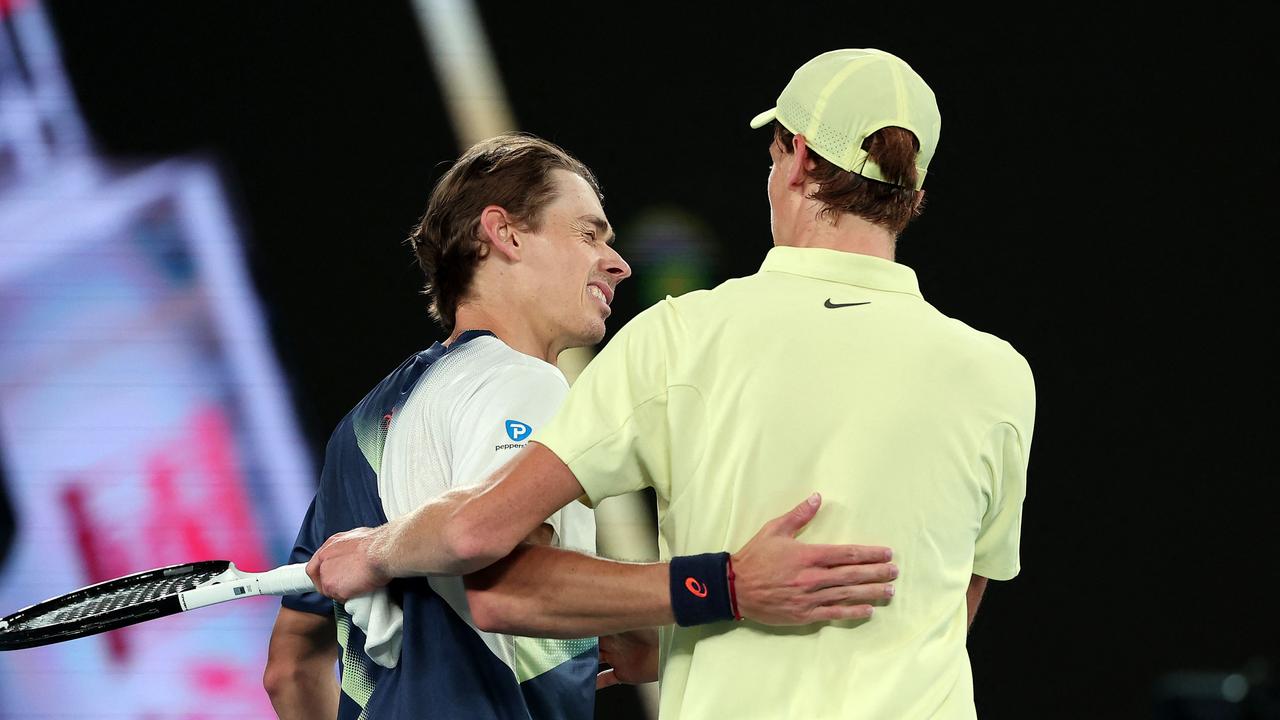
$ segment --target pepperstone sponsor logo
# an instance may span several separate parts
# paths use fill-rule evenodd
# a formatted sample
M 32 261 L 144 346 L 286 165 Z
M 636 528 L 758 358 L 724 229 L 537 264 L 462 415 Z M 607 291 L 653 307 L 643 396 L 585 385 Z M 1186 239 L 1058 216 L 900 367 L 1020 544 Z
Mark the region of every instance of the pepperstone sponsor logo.
M 519 442 L 528 437 L 532 432 L 532 427 L 523 422 L 512 419 L 507 419 L 505 423 L 506 432 L 509 438 L 515 442 Z
M 525 447 L 529 443 L 508 443 L 506 444 L 500 444 L 495 446 L 495 452 L 498 451 L 510 449 L 516 449 Z

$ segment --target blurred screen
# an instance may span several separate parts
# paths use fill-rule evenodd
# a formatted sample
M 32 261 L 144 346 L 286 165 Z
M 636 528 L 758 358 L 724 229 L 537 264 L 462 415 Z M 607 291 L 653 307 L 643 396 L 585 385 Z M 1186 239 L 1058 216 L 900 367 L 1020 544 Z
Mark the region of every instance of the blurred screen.
M 60 76 L 48 72 L 56 54 L 32 4 L 6 16 L 15 43 L 2 47 L 3 71 L 4 182 L 0 187 L 0 476 L 13 530 L 0 550 L 0 616 L 89 584 L 159 566 L 208 559 L 229 559 L 245 570 L 264 570 L 284 562 L 313 490 L 314 479 L 243 262 L 240 244 L 218 177 L 205 163 L 175 160 L 125 171 L 104 165 L 73 132 L 80 126 L 68 92 L 58 95 Z M 277 598 L 252 598 L 43 648 L 0 653 L 0 717 L 141 717 L 273 716 L 260 681 Z M 19 123 L 37 118 L 36 134 L 26 137 Z

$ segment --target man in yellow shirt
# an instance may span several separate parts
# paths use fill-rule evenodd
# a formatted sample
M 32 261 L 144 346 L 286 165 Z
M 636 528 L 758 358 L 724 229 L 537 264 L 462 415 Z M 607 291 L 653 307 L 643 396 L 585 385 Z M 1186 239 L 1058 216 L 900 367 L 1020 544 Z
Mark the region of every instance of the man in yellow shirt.
M 893 261 L 896 238 L 921 208 L 923 179 L 940 135 L 940 118 L 932 90 L 904 61 L 879 50 L 840 50 L 821 55 L 800 67 L 773 107 L 751 123 L 774 128 L 768 189 L 774 245 L 757 274 L 657 304 L 626 325 L 579 378 L 555 419 L 483 489 L 450 495 L 387 527 L 334 536 L 313 559 L 311 569 L 327 595 L 355 595 L 399 575 L 475 570 L 505 555 L 542 518 L 583 493 L 592 501 L 651 485 L 659 498 L 659 527 L 664 557 L 705 553 L 681 589 L 673 564 L 671 594 L 678 626 L 663 630 L 661 643 L 662 717 L 972 718 L 975 714 L 965 635 L 988 579 L 1004 580 L 1017 575 L 1021 512 L 1034 415 L 1034 386 L 1027 363 L 1009 344 L 941 314 L 923 300 L 913 271 Z M 803 534 L 807 542 L 873 542 L 891 547 L 900 570 L 896 597 L 867 620 L 820 623 L 791 629 L 766 627 L 759 618 L 703 624 L 707 614 L 730 620 L 735 578 L 726 548 L 738 547 L 776 509 L 813 489 L 825 496 L 825 510 Z M 730 599 L 728 611 L 697 606 L 706 597 Z

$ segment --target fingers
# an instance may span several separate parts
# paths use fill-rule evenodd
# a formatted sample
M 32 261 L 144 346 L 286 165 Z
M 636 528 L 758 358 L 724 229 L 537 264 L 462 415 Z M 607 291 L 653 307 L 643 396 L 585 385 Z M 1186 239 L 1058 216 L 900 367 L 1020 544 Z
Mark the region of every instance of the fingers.
M 329 537 L 312 556 L 308 561 L 306 567 L 306 572 L 320 594 L 331 597 L 324 586 L 324 577 L 321 572 L 321 569 L 327 549 L 333 541 L 333 537 Z
M 871 617 L 873 613 L 872 605 L 837 605 L 819 606 L 810 611 L 807 620 L 811 622 L 839 620 L 865 620 Z
M 321 568 L 324 560 L 314 557 L 308 564 L 307 571 L 316 587 L 316 591 L 323 595 L 340 603 L 344 603 L 351 598 L 341 590 L 340 585 L 335 583 L 334 573 L 330 571 L 322 572 Z
M 346 542 L 349 538 L 358 540 L 360 530 L 337 533 L 327 539 L 313 555 L 307 564 L 306 571 L 319 593 L 343 603 L 354 596 L 363 593 L 348 593 L 344 584 L 341 570 L 333 570 L 336 563 L 341 566 L 343 555 L 351 552 Z
M 871 563 L 884 563 L 892 559 L 892 550 L 888 547 L 856 545 L 808 545 L 808 551 L 811 555 L 811 561 L 815 566 L 830 567 Z
M 613 669 L 611 668 L 598 673 L 596 681 L 596 689 L 599 690 L 615 685 L 620 684 Z
M 821 495 L 815 493 L 790 511 L 768 523 L 764 529 L 776 534 L 784 534 L 793 537 L 815 516 L 821 504 Z
M 807 571 L 800 578 L 802 586 L 812 590 L 841 586 L 850 586 L 871 583 L 885 583 L 895 580 L 899 573 L 897 566 L 891 563 L 879 563 L 881 564 L 849 565 Z
M 313 555 L 307 563 L 305 570 L 308 576 L 319 591 L 320 588 L 320 577 L 319 570 L 320 562 L 316 555 Z
M 858 585 L 832 587 L 817 591 L 808 598 L 817 606 L 824 606 L 842 604 L 854 604 L 865 605 L 884 604 L 891 600 L 895 592 L 894 585 L 886 583 L 870 583 Z

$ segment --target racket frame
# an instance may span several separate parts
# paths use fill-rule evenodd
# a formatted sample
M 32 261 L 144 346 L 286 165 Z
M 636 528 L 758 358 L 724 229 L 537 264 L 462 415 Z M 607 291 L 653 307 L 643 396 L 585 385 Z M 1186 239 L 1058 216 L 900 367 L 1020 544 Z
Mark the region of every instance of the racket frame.
M 305 564 L 288 565 L 261 573 L 243 572 L 227 561 L 211 560 L 162 567 L 101 582 L 32 605 L 0 619 L 0 650 L 13 650 L 46 645 L 87 636 L 231 600 L 259 595 L 287 595 L 315 591 L 305 572 Z M 212 578 L 189 590 L 122 607 L 105 613 L 24 630 L 10 629 L 33 617 L 55 611 L 93 597 L 154 580 L 207 572 L 217 572 Z

